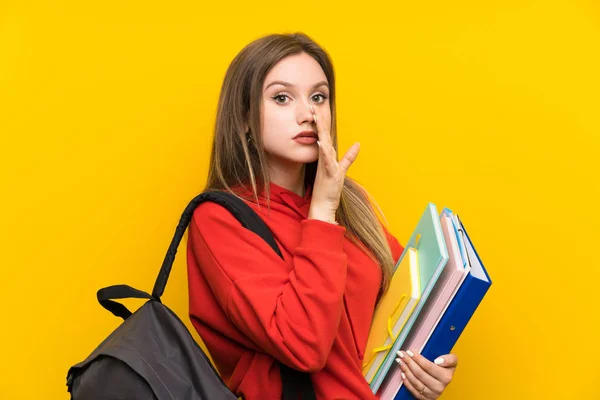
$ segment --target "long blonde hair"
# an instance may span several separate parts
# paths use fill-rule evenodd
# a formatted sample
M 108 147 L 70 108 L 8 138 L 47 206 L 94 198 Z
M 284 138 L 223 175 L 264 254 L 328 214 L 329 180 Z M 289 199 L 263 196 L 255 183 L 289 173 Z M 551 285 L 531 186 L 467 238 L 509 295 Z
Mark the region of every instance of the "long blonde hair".
M 262 143 L 260 120 L 262 89 L 266 75 L 274 65 L 287 56 L 303 53 L 310 55 L 320 64 L 326 76 L 330 90 L 331 126 L 332 143 L 337 152 L 335 81 L 333 66 L 329 54 L 304 33 L 274 34 L 262 37 L 248 44 L 232 61 L 227 71 L 220 94 L 209 168 L 208 178 L 205 190 L 224 190 L 234 194 L 232 187 L 251 185 L 254 198 L 257 204 L 259 191 L 265 190 L 268 203 L 270 182 L 267 162 Z M 394 262 L 386 236 L 372 204 L 385 219 L 380 209 L 364 188 L 351 178 L 346 176 L 336 217 L 340 225 L 345 227 L 347 237 L 364 250 L 381 268 L 383 276 L 380 295 L 387 290 L 394 266 Z M 316 173 L 317 161 L 305 165 L 305 185 L 313 185 Z M 248 139 L 254 143 L 249 145 Z

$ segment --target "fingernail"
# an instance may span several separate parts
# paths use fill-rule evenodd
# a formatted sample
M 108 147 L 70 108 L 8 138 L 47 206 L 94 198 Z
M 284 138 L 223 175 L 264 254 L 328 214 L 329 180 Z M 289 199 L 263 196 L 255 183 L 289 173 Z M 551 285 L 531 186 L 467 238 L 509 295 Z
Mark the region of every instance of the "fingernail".
M 440 365 L 444 363 L 444 358 L 440 357 L 439 357 L 435 359 L 434 362 L 436 365 Z
M 402 379 L 405 380 L 406 380 L 406 375 L 403 373 L 401 373 Z
M 315 124 L 316 122 L 317 124 L 317 118 L 316 114 L 313 114 Z
M 404 356 L 405 355 L 401 352 L 403 351 L 398 351 L 397 353 L 400 358 L 403 358 Z
M 406 352 L 410 357 L 414 357 L 414 353 L 412 351 L 408 350 Z
M 309 105 L 309 107 L 312 113 L 314 114 L 314 110 L 312 105 Z
M 400 358 L 396 358 L 396 361 L 401 367 L 403 364 Z

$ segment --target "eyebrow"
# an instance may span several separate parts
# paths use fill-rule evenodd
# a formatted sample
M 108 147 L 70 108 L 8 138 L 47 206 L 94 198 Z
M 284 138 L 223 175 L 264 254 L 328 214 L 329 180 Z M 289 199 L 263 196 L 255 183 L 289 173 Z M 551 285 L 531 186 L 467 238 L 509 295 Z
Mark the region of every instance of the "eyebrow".
M 288 82 L 282 81 L 278 81 L 278 80 L 270 83 L 265 87 L 265 91 L 271 86 L 278 84 L 283 86 L 290 87 L 296 86 Z M 329 90 L 329 86 L 327 82 L 328 81 L 320 81 L 313 86 L 313 89 L 317 88 L 324 85 L 325 87 L 326 85 Z

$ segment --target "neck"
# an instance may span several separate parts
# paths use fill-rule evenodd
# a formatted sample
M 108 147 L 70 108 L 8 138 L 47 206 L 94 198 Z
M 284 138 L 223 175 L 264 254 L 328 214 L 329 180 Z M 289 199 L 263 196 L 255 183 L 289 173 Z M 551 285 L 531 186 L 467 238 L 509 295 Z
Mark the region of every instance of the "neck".
M 270 180 L 277 185 L 289 190 L 303 197 L 305 193 L 305 187 L 304 183 L 305 175 L 305 164 L 299 163 L 300 164 L 289 165 L 284 168 L 280 167 L 276 168 L 272 166 L 270 169 Z

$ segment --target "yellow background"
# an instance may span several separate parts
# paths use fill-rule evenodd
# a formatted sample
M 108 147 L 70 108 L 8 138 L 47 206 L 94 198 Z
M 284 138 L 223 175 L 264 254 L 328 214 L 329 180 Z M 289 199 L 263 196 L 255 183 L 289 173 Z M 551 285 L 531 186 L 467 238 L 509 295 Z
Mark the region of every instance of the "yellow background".
M 205 183 L 218 92 L 228 63 L 245 44 L 266 33 L 301 31 L 310 34 L 330 52 L 337 70 L 340 152 L 359 140 L 363 148 L 348 174 L 364 184 L 380 203 L 398 240 L 406 242 L 428 201 L 451 208 L 461 216 L 494 282 L 491 289 L 455 348 L 460 366 L 443 399 L 599 399 L 600 366 L 598 292 L 600 116 L 600 8 L 595 1 L 459 1 L 416 4 L 409 2 L 229 2 L 62 1 L 4 2 L 0 5 L 1 260 L 0 399 L 67 399 L 65 379 L 69 366 L 85 358 L 120 322 L 97 304 L 94 296 L 98 288 L 122 282 L 150 291 L 182 209 Z M 185 255 L 181 248 L 164 299 L 188 324 Z

